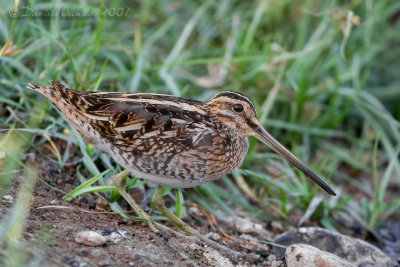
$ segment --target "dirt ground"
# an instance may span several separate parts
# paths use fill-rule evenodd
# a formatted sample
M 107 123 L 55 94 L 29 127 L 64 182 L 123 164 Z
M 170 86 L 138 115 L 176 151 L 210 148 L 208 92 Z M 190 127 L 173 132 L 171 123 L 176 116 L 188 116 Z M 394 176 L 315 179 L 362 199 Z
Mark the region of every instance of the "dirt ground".
M 96 205 L 96 194 L 86 194 L 71 202 L 63 201 L 63 195 L 38 180 L 34 189 L 32 205 L 26 223 L 22 247 L 26 248 L 27 262 L 39 259 L 42 266 L 157 266 L 198 266 L 263 265 L 284 266 L 283 259 L 276 259 L 271 253 L 271 249 L 265 245 L 256 247 L 236 245 L 221 240 L 217 242 L 245 255 L 240 256 L 208 246 L 201 242 L 178 237 L 172 232 L 153 233 L 144 222 L 137 222 L 123 218 L 117 214 L 94 214 L 77 211 L 76 208 L 95 211 Z M 80 184 L 76 176 L 75 166 L 60 169 L 57 164 L 46 160 L 35 154 L 38 165 L 38 176 L 47 183 L 66 192 L 70 191 Z M 99 247 L 92 247 L 75 242 L 76 233 L 87 230 L 95 231 L 107 238 L 106 244 Z M 6 215 L 12 206 L 24 175 L 22 171 L 14 180 L 7 193 L 7 199 L 3 201 L 0 207 L 0 219 Z M 72 209 L 61 209 L 39 208 L 50 205 L 62 205 L 72 207 Z M 162 223 L 173 228 L 167 221 Z M 188 222 L 192 225 L 196 222 Z
M 53 189 L 49 185 L 69 193 L 80 184 L 76 174 L 76 165 L 61 168 L 54 162 L 46 160 L 40 155 L 32 151 L 25 156 L 25 161 L 33 161 L 37 165 L 38 175 L 43 181 L 37 181 L 33 194 L 32 205 L 26 222 L 23 241 L 20 246 L 25 250 L 26 263 L 39 262 L 41 266 L 194 266 L 230 266 L 234 265 L 245 266 L 285 266 L 284 258 L 280 258 L 274 255 L 270 246 L 259 244 L 260 235 L 245 234 L 241 236 L 226 223 L 218 221 L 218 225 L 223 231 L 234 232 L 236 236 L 254 240 L 251 242 L 241 242 L 229 240 L 220 234 L 216 242 L 231 249 L 231 251 L 225 251 L 211 247 L 203 242 L 180 237 L 169 231 L 158 233 L 152 232 L 145 223 L 122 218 L 119 214 L 105 213 L 90 213 L 99 211 L 98 197 L 94 194 L 85 194 L 72 201 L 63 201 L 63 194 Z M 380 248 L 388 255 L 395 259 L 399 258 L 400 232 L 394 230 L 399 229 L 397 221 L 385 223 L 381 229 L 390 232 L 394 239 L 380 241 L 368 240 Z M 0 219 L 4 218 L 9 212 L 13 205 L 22 180 L 26 175 L 21 171 L 15 178 L 0 206 Z M 80 231 L 95 231 L 105 237 L 107 241 L 103 246 L 95 247 L 84 245 L 76 242 L 75 237 Z M 264 240 L 272 240 L 279 234 L 289 229 L 278 224 L 271 223 L 267 224 L 262 223 L 263 231 L 270 236 Z M 187 222 L 199 230 L 203 235 L 216 230 L 187 216 Z M 81 156 L 76 148 L 71 154 L 71 162 L 76 162 Z M 56 209 L 52 208 L 42 208 L 46 206 L 66 206 L 71 208 Z M 50 151 L 43 146 L 42 152 L 51 157 Z M 143 197 L 143 192 L 134 196 L 139 202 Z M 122 199 L 120 203 L 125 210 L 130 209 Z M 359 234 L 352 231 L 347 234 L 361 238 Z M 174 229 L 171 223 L 163 221 L 162 224 Z M 87 173 L 82 172 L 86 178 L 91 176 Z M 242 254 L 237 256 L 234 252 Z

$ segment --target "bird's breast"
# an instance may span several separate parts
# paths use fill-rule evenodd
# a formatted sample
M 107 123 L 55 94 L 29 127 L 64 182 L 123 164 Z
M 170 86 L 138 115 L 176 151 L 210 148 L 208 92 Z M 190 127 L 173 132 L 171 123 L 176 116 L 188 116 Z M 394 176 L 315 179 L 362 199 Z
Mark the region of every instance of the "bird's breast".
M 241 165 L 247 153 L 249 145 L 247 137 L 235 134 L 236 133 L 224 133 L 215 139 L 212 147 L 209 154 L 208 164 L 207 171 L 207 180 L 214 180 L 220 177 L 229 173 Z

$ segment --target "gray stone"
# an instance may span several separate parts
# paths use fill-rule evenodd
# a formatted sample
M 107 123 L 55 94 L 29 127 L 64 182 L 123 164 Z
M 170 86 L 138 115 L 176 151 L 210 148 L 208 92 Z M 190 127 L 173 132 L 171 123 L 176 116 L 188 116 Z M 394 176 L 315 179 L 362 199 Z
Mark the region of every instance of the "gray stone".
M 273 231 L 276 232 L 280 232 L 280 233 L 284 231 L 284 227 L 283 226 L 280 222 L 276 221 L 272 221 L 270 225 Z
M 276 256 L 272 254 L 268 256 L 268 261 L 272 262 L 275 261 L 276 261 Z
M 89 252 L 88 250 L 90 256 L 95 258 L 99 258 L 104 255 L 104 250 L 103 248 L 99 249 L 95 248 L 90 248 Z
M 324 251 L 322 251 L 315 247 L 309 245 L 303 244 L 293 244 L 287 248 L 285 256 L 287 267 L 305 267 L 303 266 L 311 267 L 330 266 L 353 267 L 357 266 L 331 253 Z
M 271 263 L 270 267 L 278 267 L 283 266 L 283 262 L 281 261 L 275 261 L 271 262 Z
M 101 246 L 105 244 L 107 240 L 106 239 L 105 237 L 98 233 L 93 231 L 81 231 L 83 232 L 79 232 L 75 237 L 75 242 L 83 244 L 89 246 Z
M 207 234 L 207 237 L 211 239 L 212 240 L 217 241 L 221 239 L 221 237 L 218 233 L 212 232 L 211 232 Z
M 362 240 L 358 239 L 335 232 L 316 227 L 310 227 L 308 228 L 301 228 L 297 230 L 295 229 L 284 233 L 276 238 L 274 242 L 281 245 L 288 246 L 299 243 L 308 244 L 319 249 L 320 250 L 329 252 L 357 266 L 361 266 L 365 267 L 370 266 L 379 266 L 383 267 L 388 266 L 399 266 L 395 261 L 386 255 L 378 248 Z M 285 252 L 284 248 L 275 247 L 273 249 L 274 252 L 279 258 L 284 256 Z
M 263 228 L 261 224 L 254 223 L 246 219 L 238 217 L 236 217 L 231 219 L 230 224 L 231 227 L 241 233 L 246 234 L 259 234 L 262 232 Z
M 111 233 L 109 237 L 108 238 L 109 240 L 115 244 L 117 244 L 127 237 L 126 236 L 127 231 L 123 230 L 118 230 L 116 231 Z
M 228 267 L 233 267 L 233 265 L 228 258 L 225 257 L 221 255 L 218 251 L 208 247 L 206 247 L 203 254 L 208 261 L 209 265 L 209 266 Z

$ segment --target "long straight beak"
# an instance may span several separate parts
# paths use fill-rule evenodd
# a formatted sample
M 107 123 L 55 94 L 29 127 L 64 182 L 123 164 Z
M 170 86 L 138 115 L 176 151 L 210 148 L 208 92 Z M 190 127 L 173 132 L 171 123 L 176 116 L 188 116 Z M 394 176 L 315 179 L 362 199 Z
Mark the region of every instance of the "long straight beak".
M 262 127 L 258 125 L 256 132 L 256 138 L 268 146 L 272 149 L 277 153 L 282 156 L 297 168 L 305 174 L 305 175 L 316 183 L 328 193 L 332 195 L 336 196 L 336 194 L 330 186 L 321 178 L 289 151 L 276 140 Z

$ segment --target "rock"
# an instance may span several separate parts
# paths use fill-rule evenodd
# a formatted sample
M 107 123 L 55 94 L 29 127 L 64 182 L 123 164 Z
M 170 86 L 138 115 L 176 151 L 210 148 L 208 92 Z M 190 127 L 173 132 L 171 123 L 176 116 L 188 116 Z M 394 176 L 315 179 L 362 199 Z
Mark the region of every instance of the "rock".
M 279 260 L 277 260 L 275 255 L 271 254 L 267 257 L 267 262 L 268 266 L 273 267 L 277 267 L 282 266 L 283 262 Z
M 216 250 L 210 248 L 206 248 L 203 254 L 206 259 L 208 260 L 208 264 L 211 266 L 226 267 L 233 267 L 233 265 L 228 258 L 227 258 L 223 256 Z
M 95 203 L 96 201 L 96 209 L 99 210 L 107 210 L 109 207 L 109 203 L 105 198 L 101 197 L 97 197 Z
M 122 239 L 123 237 L 118 233 L 114 232 L 110 234 L 109 239 L 109 240 L 115 244 L 119 243 Z
M 355 267 L 357 266 L 329 252 L 319 250 L 318 248 L 309 245 L 303 244 L 293 244 L 286 249 L 286 253 L 285 257 L 287 266 L 290 267 L 305 267 L 303 266 L 312 267 L 314 266 L 317 267 L 339 266 L 344 267 Z
M 69 256 L 65 256 L 62 258 L 62 262 L 68 264 L 68 266 L 75 267 L 80 267 L 82 264 L 78 260 L 73 257 Z
M 386 255 L 378 248 L 362 240 L 343 235 L 336 232 L 331 231 L 316 227 L 311 227 L 307 228 L 301 228 L 297 230 L 295 229 L 284 233 L 276 238 L 274 242 L 281 245 L 288 246 L 299 243 L 308 244 L 323 251 L 329 252 L 357 266 L 379 266 L 383 267 L 388 266 L 399 266 L 396 262 Z M 274 254 L 279 258 L 283 257 L 286 249 L 275 246 L 273 249 Z
M 11 203 L 11 205 L 14 201 L 13 196 L 11 195 L 4 195 L 3 198 L 3 203 Z
M 271 262 L 276 261 L 276 256 L 272 254 L 268 256 L 268 261 Z
M 118 244 L 122 240 L 127 238 L 127 231 L 122 229 L 112 227 L 110 228 L 103 228 L 102 235 L 106 237 L 106 239 L 115 244 Z
M 135 260 L 142 260 L 143 258 L 143 256 L 139 254 L 135 254 L 134 257 Z
M 383 252 L 400 263 L 400 221 L 397 219 L 391 219 L 393 220 L 388 220 L 382 223 L 376 231 L 379 235 L 379 239 L 374 240 L 373 239 L 371 243 L 381 248 Z
M 75 238 L 75 242 L 89 246 L 101 246 L 105 244 L 107 240 L 106 239 L 105 237 L 96 232 L 92 231 L 82 231 L 77 234 Z
M 190 215 L 189 215 L 187 207 L 183 206 L 182 209 L 181 219 L 185 221 L 189 221 L 190 219 Z
M 206 236 L 212 240 L 217 241 L 221 239 L 221 237 L 218 233 L 212 232 L 211 232 L 206 235 Z
M 111 233 L 109 237 L 108 238 L 109 240 L 115 244 L 119 243 L 121 240 L 126 238 L 126 235 L 127 231 L 123 230 L 118 230 L 116 231 Z
M 200 212 L 198 208 L 194 206 L 192 208 L 191 206 L 188 210 L 189 213 L 195 214 L 197 214 L 195 215 L 200 214 Z
M 104 248 L 96 249 L 98 248 L 90 248 L 88 253 L 89 253 L 90 256 L 94 258 L 99 258 L 104 255 Z
M 230 224 L 231 227 L 241 233 L 248 234 L 260 234 L 263 230 L 263 228 L 261 224 L 254 223 L 250 221 L 243 218 L 236 217 L 231 219 Z
M 276 221 L 272 221 L 270 225 L 272 229 L 274 232 L 278 232 L 280 233 L 284 231 L 284 227 L 283 226 L 280 222 Z
M 284 266 L 282 261 L 273 261 L 270 266 L 271 267 L 277 267 Z

